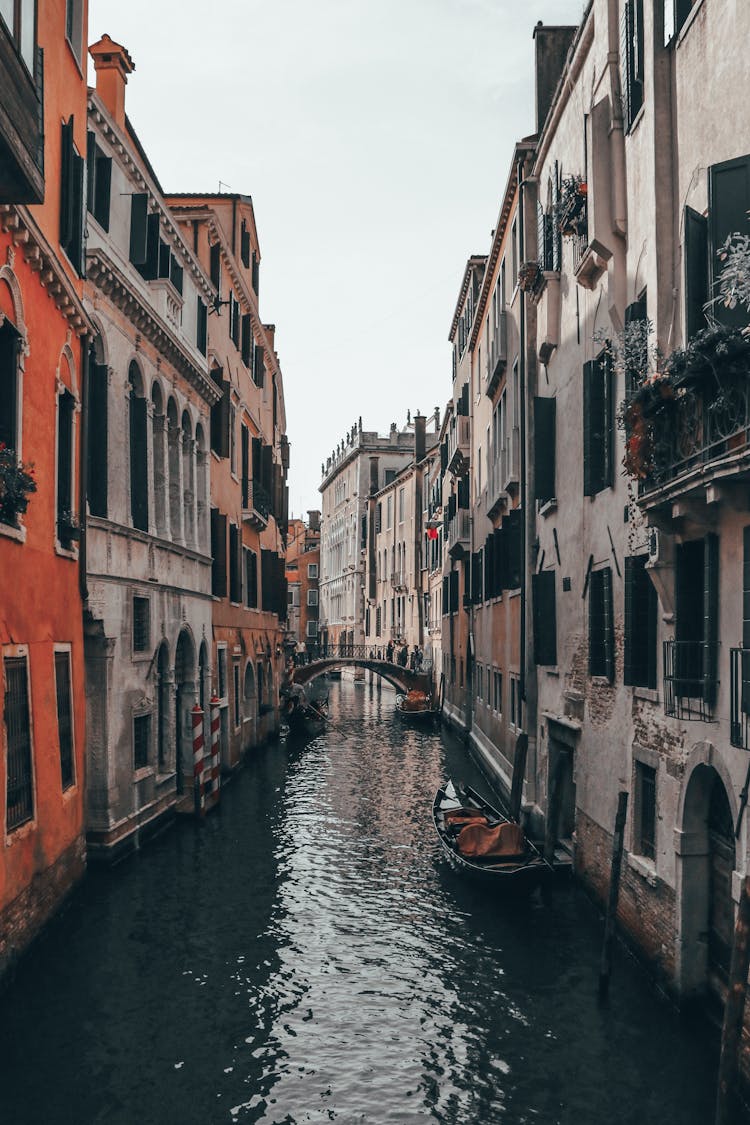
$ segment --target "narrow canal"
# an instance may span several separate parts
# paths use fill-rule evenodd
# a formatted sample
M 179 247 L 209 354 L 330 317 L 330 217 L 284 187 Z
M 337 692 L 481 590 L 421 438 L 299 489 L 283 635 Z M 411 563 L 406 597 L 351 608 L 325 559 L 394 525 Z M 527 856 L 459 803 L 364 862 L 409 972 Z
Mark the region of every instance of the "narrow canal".
M 202 1125 L 435 1121 L 455 1125 L 652 1125 L 704 1125 L 712 1119 L 714 1049 L 695 1028 L 686 1027 L 622 950 L 617 956 L 609 1006 L 601 1008 L 595 999 L 601 922 L 584 895 L 568 886 L 515 906 L 465 884 L 444 865 L 430 823 L 431 797 L 446 771 L 483 784 L 452 737 L 403 730 L 392 717 L 394 693 L 344 682 L 331 688 L 333 730 L 303 747 L 283 743 L 263 749 L 224 793 L 222 808 L 202 827 L 185 822 L 115 870 L 91 875 L 71 906 L 27 959 L 0 1003 L 0 1123 L 11 1125 Z

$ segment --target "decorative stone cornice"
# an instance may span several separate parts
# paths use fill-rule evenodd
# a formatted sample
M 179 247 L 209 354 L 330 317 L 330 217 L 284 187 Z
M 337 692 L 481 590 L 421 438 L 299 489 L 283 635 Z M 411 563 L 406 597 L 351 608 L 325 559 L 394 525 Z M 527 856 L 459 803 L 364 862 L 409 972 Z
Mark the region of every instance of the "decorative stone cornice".
M 89 282 L 102 292 L 128 319 L 133 325 L 157 350 L 194 388 L 209 406 L 216 404 L 222 396 L 219 388 L 208 376 L 207 369 L 200 366 L 165 322 L 131 285 L 128 280 L 101 248 L 87 252 L 87 275 Z
M 39 275 L 40 284 L 44 287 L 76 336 L 80 337 L 87 333 L 94 334 L 94 329 L 87 315 L 81 298 L 66 271 L 25 206 L 0 204 L 0 225 L 3 231 L 10 236 L 15 247 L 19 249 L 30 268 Z

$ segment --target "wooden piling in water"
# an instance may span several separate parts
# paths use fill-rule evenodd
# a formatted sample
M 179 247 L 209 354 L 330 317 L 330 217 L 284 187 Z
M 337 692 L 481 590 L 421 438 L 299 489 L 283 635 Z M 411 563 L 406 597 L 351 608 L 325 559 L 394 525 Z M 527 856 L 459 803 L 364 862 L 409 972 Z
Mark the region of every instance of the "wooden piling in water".
M 715 1125 L 738 1125 L 742 1119 L 739 1101 L 739 1090 L 740 1057 L 742 1046 L 742 1035 L 747 989 L 748 973 L 750 969 L 750 877 L 745 877 L 742 885 L 735 929 L 730 968 L 729 983 L 723 1023 L 716 1108 Z
M 522 801 L 523 785 L 525 778 L 528 744 L 528 735 L 522 731 L 517 737 L 515 746 L 510 801 L 510 816 L 520 823 L 520 814 Z
M 612 847 L 612 861 L 608 905 L 606 918 L 599 979 L 599 996 L 603 999 L 608 992 L 611 969 L 611 953 L 615 929 L 624 842 L 624 832 L 627 814 L 628 794 L 625 790 L 619 792 Z

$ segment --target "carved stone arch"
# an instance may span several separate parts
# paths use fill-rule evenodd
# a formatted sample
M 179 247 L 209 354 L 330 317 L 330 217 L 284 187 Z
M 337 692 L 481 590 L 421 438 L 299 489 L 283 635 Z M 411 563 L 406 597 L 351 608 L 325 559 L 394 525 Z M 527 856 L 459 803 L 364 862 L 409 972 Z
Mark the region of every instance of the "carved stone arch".
M 87 303 L 86 308 L 87 313 L 96 331 L 93 341 L 92 347 L 93 353 L 93 362 L 98 365 L 110 369 L 110 351 L 104 321 Z
M 141 358 L 134 354 L 129 360 L 127 366 L 127 370 L 126 387 L 131 388 L 129 393 L 133 393 L 138 397 L 145 398 L 147 382 Z
M 80 399 L 78 391 L 78 382 L 76 361 L 70 344 L 66 342 L 62 347 L 58 364 L 57 372 L 58 390 L 66 389 L 70 391 L 76 402 L 76 406 L 80 406 Z M 67 367 L 67 380 L 65 377 Z
M 677 822 L 682 832 L 690 831 L 691 826 L 686 823 L 686 817 L 689 821 L 690 811 L 686 804 L 686 800 L 691 780 L 698 766 L 703 765 L 713 768 L 719 776 L 726 790 L 729 803 L 735 823 L 739 812 L 739 805 L 735 789 L 735 783 L 725 763 L 722 755 L 710 741 L 704 740 L 694 745 L 686 764 L 679 797 Z

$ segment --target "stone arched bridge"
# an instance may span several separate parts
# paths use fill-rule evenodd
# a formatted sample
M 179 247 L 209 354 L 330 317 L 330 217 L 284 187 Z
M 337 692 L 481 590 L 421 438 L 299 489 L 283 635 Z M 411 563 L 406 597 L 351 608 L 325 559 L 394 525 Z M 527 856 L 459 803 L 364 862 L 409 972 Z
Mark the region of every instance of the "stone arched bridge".
M 345 644 L 337 645 L 328 644 L 314 649 L 304 655 L 305 663 L 296 664 L 290 678 L 293 683 L 303 686 L 326 672 L 350 667 L 371 670 L 380 676 L 405 695 L 409 690 L 419 690 L 429 693 L 432 689 L 432 678 L 429 671 L 413 671 L 394 662 L 378 658 L 378 651 L 369 646 Z

